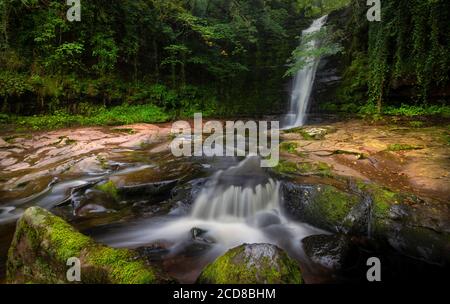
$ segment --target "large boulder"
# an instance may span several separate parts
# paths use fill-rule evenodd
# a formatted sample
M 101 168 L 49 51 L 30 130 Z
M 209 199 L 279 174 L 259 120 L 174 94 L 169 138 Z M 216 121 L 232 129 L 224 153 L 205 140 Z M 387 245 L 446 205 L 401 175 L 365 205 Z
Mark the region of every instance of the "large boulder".
M 354 262 L 355 252 L 354 248 L 351 243 L 350 239 L 344 235 L 313 235 L 302 240 L 304 251 L 311 261 L 324 267 L 329 269 L 338 270 L 344 269 L 348 266 L 353 266 Z
M 363 191 L 370 194 L 372 201 L 372 205 L 370 223 L 370 235 L 372 238 L 384 240 L 397 251 L 414 258 L 442 265 L 450 265 L 450 216 L 450 211 L 449 204 L 436 201 L 429 199 L 424 199 L 410 194 L 396 193 L 384 188 L 377 186 L 374 184 L 358 183 L 358 187 Z
M 293 219 L 309 223 L 319 228 L 334 232 L 342 232 L 345 228 L 349 229 L 351 224 L 347 219 L 347 215 L 351 212 L 354 207 L 358 205 L 360 198 L 356 195 L 344 192 L 335 187 L 327 185 L 315 185 L 299 184 L 291 182 L 283 182 L 282 189 L 284 198 L 283 203 L 284 208 Z
M 366 183 L 358 181 L 351 184 L 348 190 L 344 191 L 330 185 L 306 185 L 285 181 L 282 186 L 283 194 L 283 209 L 295 220 L 305 222 L 334 233 L 341 233 L 366 237 L 393 248 L 402 254 L 434 264 L 450 265 L 450 224 L 448 220 L 450 213 L 448 204 L 428 199 L 423 199 L 410 194 L 397 193 L 372 183 Z
M 32 207 L 27 210 L 18 222 L 14 238 L 8 254 L 7 269 L 7 282 L 12 283 L 29 283 L 58 284 L 68 283 L 66 276 L 69 267 L 67 263 L 70 258 L 79 258 L 81 265 L 81 283 L 88 284 L 149 284 L 167 282 L 167 278 L 156 268 L 136 258 L 136 253 L 126 249 L 114 249 L 96 243 L 90 238 L 80 233 L 62 219 L 39 207 Z
M 198 280 L 199 284 L 300 284 L 304 282 L 297 262 L 292 259 L 283 251 L 274 245 L 266 244 L 244 244 L 231 250 L 206 267 L 201 274 Z

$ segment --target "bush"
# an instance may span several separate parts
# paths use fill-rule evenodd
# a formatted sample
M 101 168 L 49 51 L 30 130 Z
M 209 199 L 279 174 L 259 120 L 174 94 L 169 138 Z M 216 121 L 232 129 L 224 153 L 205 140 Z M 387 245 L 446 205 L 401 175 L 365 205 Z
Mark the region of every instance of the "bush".
M 46 115 L 15 118 L 12 122 L 17 124 L 21 127 L 26 128 L 30 128 L 34 130 L 53 129 L 75 126 L 104 125 L 120 125 L 136 123 L 161 123 L 169 120 L 170 116 L 160 108 L 153 105 L 122 105 L 108 109 L 104 107 L 90 108 L 90 112 L 83 115 L 74 115 L 64 111 L 57 111 L 50 115 Z

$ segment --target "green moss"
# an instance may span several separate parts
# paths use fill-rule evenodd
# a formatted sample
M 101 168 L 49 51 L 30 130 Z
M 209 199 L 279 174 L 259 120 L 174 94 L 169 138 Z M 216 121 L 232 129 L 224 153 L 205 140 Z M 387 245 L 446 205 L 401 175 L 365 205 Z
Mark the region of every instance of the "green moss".
M 285 160 L 281 160 L 278 165 L 274 169 L 274 171 L 279 174 L 287 175 L 294 174 L 309 174 L 323 176 L 328 177 L 332 176 L 332 167 L 327 164 L 322 162 L 312 163 L 308 162 L 296 163 L 289 161 Z
M 267 257 L 263 257 L 259 259 L 256 265 L 251 265 L 249 258 L 245 256 L 245 244 L 230 250 L 224 255 L 220 257 L 206 267 L 203 271 L 199 279 L 199 283 L 222 284 L 300 284 L 303 282 L 301 273 L 296 262 L 287 256 L 285 252 L 280 251 L 278 260 L 275 263 Z
M 309 209 L 309 213 L 313 213 L 314 217 L 322 224 L 321 226 L 325 228 L 332 228 L 344 224 L 345 219 L 355 205 L 359 203 L 359 197 L 341 191 L 331 186 L 324 185 L 320 187 L 314 201 L 314 205 Z
M 304 174 L 313 174 L 323 176 L 328 176 L 326 177 L 332 176 L 332 167 L 326 163 L 320 162 L 316 163 L 305 163 L 299 164 L 299 171 Z
M 401 198 L 399 194 L 391 191 L 387 189 L 372 183 L 365 183 L 361 181 L 357 181 L 357 185 L 360 190 L 364 192 L 368 192 L 371 195 L 373 203 L 373 211 L 375 217 L 386 218 L 393 204 L 396 204 L 400 202 Z
M 388 146 L 387 151 L 397 152 L 398 151 L 416 150 L 420 150 L 425 148 L 422 146 L 417 146 L 406 144 L 392 144 Z
M 51 250 L 55 252 L 58 258 L 62 260 L 66 260 L 71 257 L 80 256 L 81 251 L 89 246 L 93 245 L 92 240 L 88 237 L 81 234 L 64 221 L 57 217 L 55 217 L 50 219 L 47 224 L 49 227 L 49 237 L 53 245 L 52 246 Z
M 303 152 L 298 152 L 298 150 L 297 150 L 299 146 L 298 143 L 294 142 L 284 142 L 280 144 L 280 149 L 282 152 L 286 152 L 290 154 L 291 154 L 304 158 L 306 157 L 306 154 Z
M 97 186 L 96 185 L 96 189 L 103 192 L 107 194 L 112 198 L 116 200 L 119 200 L 119 196 L 117 187 L 116 186 L 113 181 L 109 181 L 105 183 Z
M 27 210 L 18 223 L 17 230 L 8 254 L 7 271 L 8 282 L 55 283 L 66 283 L 66 261 L 72 257 L 78 257 L 82 262 L 82 283 L 103 283 L 138 284 L 155 283 L 166 280 L 161 278 L 154 268 L 146 265 L 144 261 L 137 259 L 133 251 L 125 249 L 114 249 L 97 244 L 93 240 L 77 231 L 62 219 L 53 215 L 44 209 L 34 207 Z
M 420 121 L 413 121 L 409 122 L 409 125 L 413 128 L 420 128 L 424 126 L 424 123 Z
M 117 128 L 110 130 L 115 133 L 125 133 L 131 135 L 136 134 L 136 131 L 134 129 L 130 128 Z
M 274 169 L 274 171 L 280 174 L 292 174 L 297 172 L 298 168 L 296 163 L 289 161 L 283 160 L 282 159 Z
M 300 127 L 301 128 L 296 128 L 284 131 L 286 132 L 284 133 L 290 134 L 288 133 L 293 133 L 300 134 L 304 140 L 315 140 L 315 138 L 316 137 L 312 136 L 305 131 L 304 128 Z
M 115 249 L 106 247 L 102 247 L 92 252 L 88 259 L 89 263 L 97 266 L 106 268 L 111 281 L 115 283 L 124 284 L 148 284 L 155 283 L 156 279 L 155 273 L 148 268 L 140 261 L 133 260 L 134 256 L 129 250 L 123 249 Z
M 294 142 L 283 142 L 280 146 L 281 151 L 287 152 L 291 154 L 294 154 L 298 151 L 296 151 L 298 148 L 298 144 Z

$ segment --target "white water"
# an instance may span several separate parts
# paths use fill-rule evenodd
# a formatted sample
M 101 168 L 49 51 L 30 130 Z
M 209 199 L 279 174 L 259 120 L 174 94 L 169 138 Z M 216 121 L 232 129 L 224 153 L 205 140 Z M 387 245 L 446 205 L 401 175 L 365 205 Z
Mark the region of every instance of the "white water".
M 202 239 L 210 240 L 209 249 L 205 250 L 200 258 L 189 267 L 198 272 L 207 264 L 230 249 L 245 243 L 268 243 L 276 245 L 286 250 L 291 256 L 299 259 L 303 258 L 301 240 L 310 235 L 325 233 L 308 225 L 290 221 L 282 213 L 280 206 L 282 200 L 280 183 L 271 179 L 260 166 L 260 159 L 256 157 L 249 157 L 235 166 L 216 173 L 204 187 L 197 197 L 189 213 L 183 216 L 169 216 L 158 218 L 153 218 L 120 228 L 115 231 L 108 231 L 105 235 L 96 237 L 96 239 L 111 246 L 133 248 L 146 246 L 156 243 L 165 244 L 170 253 L 166 258 L 181 255 L 199 241 L 193 240 L 192 228 L 203 230 Z M 180 277 L 185 283 L 191 280 Z
M 280 194 L 280 184 L 271 179 L 266 178 L 260 167 L 260 161 L 258 157 L 249 157 L 237 166 L 224 171 L 220 171 L 213 176 L 207 188 L 204 189 L 196 200 L 192 212 L 192 218 L 224 222 L 241 222 L 251 217 L 256 216 L 259 212 L 275 210 L 279 210 Z
M 286 129 L 302 126 L 306 123 L 306 115 L 313 87 L 318 66 L 320 62 L 320 58 L 306 58 L 308 64 L 303 69 L 299 70 L 293 80 L 293 86 L 290 101 L 290 111 L 286 116 Z M 328 16 L 324 16 L 314 21 L 310 28 L 303 31 L 302 37 L 304 37 L 320 31 L 326 22 Z M 306 48 L 311 49 L 317 48 L 320 42 L 316 39 L 307 42 Z

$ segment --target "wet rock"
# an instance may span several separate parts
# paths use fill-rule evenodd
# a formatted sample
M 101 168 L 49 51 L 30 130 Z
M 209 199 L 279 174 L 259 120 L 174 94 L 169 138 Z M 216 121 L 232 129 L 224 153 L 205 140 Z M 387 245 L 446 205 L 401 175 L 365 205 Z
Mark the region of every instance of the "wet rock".
M 120 187 L 117 189 L 119 195 L 126 197 L 139 197 L 158 196 L 160 195 L 167 196 L 170 192 L 177 184 L 179 180 L 174 180 L 172 181 L 167 181 L 151 183 L 143 184 L 139 185 L 127 186 Z
M 349 266 L 352 266 L 352 262 L 356 262 L 352 258 L 354 255 L 355 251 L 349 238 L 343 235 L 313 235 L 302 240 L 304 250 L 306 254 L 311 260 L 313 262 L 322 266 L 336 271 L 344 269 Z
M 77 215 L 80 216 L 85 216 L 91 214 L 95 214 L 111 212 L 113 211 L 107 209 L 103 206 L 95 204 L 88 204 L 82 207 L 77 210 Z
M 448 204 L 442 203 L 428 199 L 423 199 L 410 194 L 397 193 L 370 183 L 358 183 L 358 188 L 370 195 L 372 199 L 372 209 L 370 221 L 371 229 L 371 236 L 376 239 L 386 242 L 397 251 L 414 258 L 441 265 L 450 265 L 450 223 L 448 220 L 450 213 Z
M 328 130 L 324 128 L 304 128 L 303 130 L 302 128 L 302 133 L 309 137 L 313 138 L 317 140 L 320 140 L 324 138 L 327 133 L 328 135 Z
M 216 242 L 215 240 L 207 235 L 208 233 L 208 231 L 198 228 L 195 227 L 191 229 L 191 231 L 192 239 L 199 242 L 211 244 Z
M 144 259 L 150 262 L 163 260 L 165 255 L 166 255 L 170 252 L 168 248 L 169 246 L 170 245 L 158 242 L 157 242 L 144 247 L 137 248 L 136 251 L 138 253 L 139 257 Z
M 282 186 L 284 198 L 283 207 L 292 218 L 335 233 L 344 233 L 357 236 L 367 237 L 376 241 L 382 246 L 387 246 L 394 249 L 401 254 L 435 264 L 450 265 L 450 224 L 448 220 L 450 212 L 448 204 L 422 199 L 410 194 L 396 193 L 372 183 L 357 182 L 349 194 L 331 186 L 321 185 L 303 185 L 285 181 Z
M 62 283 L 68 283 L 66 278 L 67 260 L 72 257 L 78 257 L 81 262 L 81 283 L 87 284 L 91 283 L 106 284 L 112 283 L 123 284 L 146 284 L 167 282 L 167 278 L 153 265 L 147 265 L 144 261 L 136 259 L 137 253 L 124 249 L 113 249 L 96 243 L 91 239 L 78 232 L 61 218 L 57 217 L 45 210 L 37 207 L 33 207 L 27 210 L 18 222 L 16 232 L 9 252 L 7 264 L 7 282 L 12 283 L 43 283 L 47 284 Z
M 274 245 L 264 244 L 244 244 L 231 250 L 206 267 L 202 272 L 198 280 L 199 284 L 301 284 L 303 281 L 301 273 L 297 262 L 292 259 L 283 251 Z
M 107 162 L 105 161 L 103 157 L 99 155 L 100 156 L 91 156 L 83 159 L 79 161 L 70 168 L 69 172 L 72 173 L 77 174 L 81 173 L 96 174 L 94 175 L 104 174 L 108 166 Z
M 201 179 L 196 179 L 188 182 L 184 184 L 178 186 L 173 189 L 171 195 L 172 200 L 179 201 L 183 204 L 189 206 L 193 204 L 198 195 L 204 187 L 207 182 L 207 178 L 199 178 Z
M 339 232 L 345 229 L 349 229 L 348 225 L 352 224 L 345 220 L 353 208 L 359 204 L 360 198 L 356 195 L 344 192 L 332 186 L 326 185 L 305 185 L 288 182 L 282 183 L 283 198 L 283 207 L 292 218 L 301 221 L 309 223 L 319 228 L 334 232 Z

